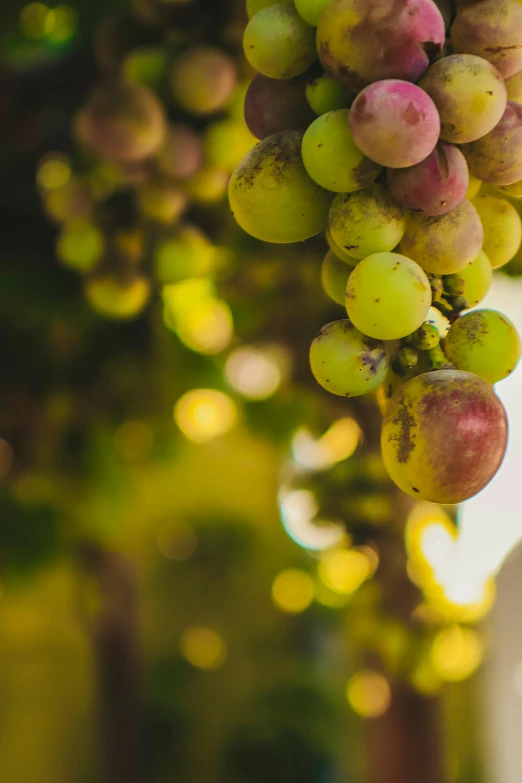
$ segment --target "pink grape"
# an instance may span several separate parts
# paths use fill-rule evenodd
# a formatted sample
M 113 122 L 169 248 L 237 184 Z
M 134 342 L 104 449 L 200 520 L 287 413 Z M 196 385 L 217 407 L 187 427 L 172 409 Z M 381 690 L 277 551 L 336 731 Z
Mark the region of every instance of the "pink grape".
M 455 52 L 463 52 L 480 56 L 492 63 L 505 79 L 522 69 L 522 5 L 516 0 L 483 0 L 461 7 L 451 28 L 451 43 Z
M 498 124 L 491 132 L 479 139 L 461 146 L 462 151 L 466 158 L 471 174 L 486 183 L 501 186 L 509 185 L 522 180 L 522 105 L 513 101 L 508 101 L 503 117 Z

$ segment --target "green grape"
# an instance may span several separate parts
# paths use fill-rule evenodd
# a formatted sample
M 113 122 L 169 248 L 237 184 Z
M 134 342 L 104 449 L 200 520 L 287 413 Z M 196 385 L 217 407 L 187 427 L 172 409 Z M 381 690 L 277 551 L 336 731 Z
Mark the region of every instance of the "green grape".
M 430 350 L 439 345 L 440 339 L 440 335 L 436 326 L 431 323 L 425 323 L 416 331 L 412 337 L 413 345 L 420 350 L 425 351 Z
M 324 188 L 339 193 L 347 193 L 359 190 L 374 182 L 383 168 L 364 155 L 355 144 L 349 126 L 349 109 L 339 109 L 320 116 L 309 126 L 304 135 L 302 145 L 302 156 L 304 165 L 311 178 Z
M 246 58 L 259 73 L 272 78 L 288 79 L 304 73 L 316 59 L 315 36 L 315 29 L 306 23 L 291 5 L 278 4 L 264 8 L 252 18 L 245 29 L 243 41 Z
M 125 281 L 119 280 L 109 274 L 89 278 L 85 284 L 85 295 L 92 308 L 103 316 L 117 320 L 124 320 L 131 319 L 140 314 L 147 304 L 150 297 L 150 282 L 145 276 L 137 276 Z
M 329 247 L 338 259 L 351 266 L 356 266 L 359 260 L 351 255 L 337 244 L 333 238 L 329 227 L 327 227 L 325 231 L 325 236 Z
M 324 258 L 321 269 L 321 278 L 323 287 L 327 295 L 335 302 L 344 306 L 348 279 L 351 269 L 348 265 L 337 257 L 334 252 L 330 250 Z
M 498 190 L 507 196 L 513 199 L 518 199 L 522 198 L 522 180 L 505 186 L 498 186 Z
M 154 251 L 154 267 L 156 279 L 162 284 L 176 283 L 186 279 L 208 276 L 212 271 L 214 258 L 214 250 L 213 246 L 203 232 L 194 226 L 185 225 L 166 234 L 158 243 Z
M 175 99 L 183 109 L 196 115 L 208 115 L 220 110 L 231 100 L 237 84 L 237 74 L 234 62 L 228 55 L 217 48 L 209 46 L 198 46 L 188 50 L 172 64 L 171 79 L 171 90 Z
M 522 69 L 510 77 L 505 79 L 505 84 L 507 91 L 507 95 L 508 99 L 514 101 L 518 103 L 522 103 Z
M 432 301 L 430 283 L 424 271 L 413 261 L 397 253 L 381 252 L 369 256 L 360 262 L 352 272 L 348 281 L 346 296 L 346 305 L 349 318 L 361 332 L 377 339 L 392 340 L 405 337 L 420 327 L 426 319 Z
M 147 182 L 138 189 L 137 196 L 137 201 L 140 212 L 147 219 L 161 223 L 172 223 L 178 219 L 186 209 L 187 203 L 187 197 L 184 191 L 174 184 L 167 182 L 152 182 Z
M 353 98 L 342 85 L 329 75 L 325 74 L 309 81 L 306 87 L 306 97 L 309 104 L 312 109 L 317 115 L 321 115 L 327 112 L 348 107 L 352 104 Z
M 361 259 L 371 254 L 393 250 L 402 239 L 405 229 L 405 221 L 404 210 L 396 204 L 385 186 L 376 183 L 365 189 L 354 193 L 338 195 L 334 200 L 330 210 L 329 223 L 331 234 L 336 243 L 355 257 Z
M 302 134 L 297 131 L 285 131 L 271 136 L 258 143 L 247 155 L 232 175 L 229 187 L 230 204 L 236 220 L 247 233 L 266 242 L 281 243 L 298 242 L 320 233 L 326 226 L 332 196 L 316 184 L 308 175 L 301 159 Z
M 141 84 L 156 90 L 160 88 L 167 74 L 168 56 L 166 49 L 161 46 L 149 46 L 142 47 L 131 52 L 126 56 L 122 64 L 122 74 L 125 80 L 135 83 Z
M 484 230 L 484 239 L 483 248 L 493 268 L 501 267 L 514 257 L 520 246 L 522 239 L 522 222 L 515 208 L 505 199 L 486 194 L 480 194 L 472 201 L 480 217 Z
M 328 4 L 330 0 L 293 0 L 298 13 L 302 18 L 312 26 L 317 27 L 321 14 Z
M 401 251 L 420 265 L 425 271 L 440 275 L 445 275 L 458 272 L 475 259 L 482 247 L 484 231 L 477 211 L 471 202 L 464 200 L 451 212 L 439 217 L 427 217 L 410 212 L 407 216 L 404 236 L 401 242 Z
M 246 6 L 247 14 L 250 19 L 260 11 L 265 8 L 274 5 L 274 0 L 246 0 Z M 292 4 L 293 0 L 286 0 L 286 4 Z
M 204 141 L 204 147 L 206 155 L 206 161 L 208 165 L 218 167 L 227 172 L 232 172 L 251 148 L 257 143 L 257 139 L 250 132 L 244 122 L 226 118 L 210 125 L 205 132 Z
M 490 384 L 474 374 L 450 369 L 442 369 L 421 374 L 408 381 L 395 392 L 385 411 L 381 440 L 383 460 L 390 477 L 406 493 L 415 498 L 441 504 L 457 504 L 475 495 L 488 484 L 500 467 L 506 450 L 508 434 L 507 416 L 503 406 Z
M 474 197 L 478 194 L 482 184 L 481 180 L 469 173 L 469 182 L 467 192 L 465 198 L 471 201 Z
M 515 327 L 507 317 L 494 310 L 483 309 L 470 312 L 459 318 L 451 327 L 447 334 L 444 346 L 447 357 L 459 369 L 474 373 L 490 383 L 493 384 L 507 377 L 516 367 L 520 359 L 522 348 L 520 338 Z
M 484 299 L 490 289 L 493 277 L 493 272 L 491 264 L 486 254 L 482 250 L 475 259 L 469 264 L 459 271 L 459 275 L 465 282 L 465 286 L 464 295 L 469 307 L 474 307 Z
M 64 224 L 58 238 L 56 252 L 60 261 L 67 266 L 81 273 L 86 273 L 95 268 L 102 259 L 105 248 L 105 242 L 103 234 L 95 224 L 88 220 L 77 219 Z
M 339 320 L 326 325 L 311 345 L 310 354 L 310 362 L 313 375 L 320 385 L 333 394 L 349 397 L 360 396 L 376 390 L 385 380 L 390 362 L 383 341 L 370 338 L 361 333 L 347 320 Z

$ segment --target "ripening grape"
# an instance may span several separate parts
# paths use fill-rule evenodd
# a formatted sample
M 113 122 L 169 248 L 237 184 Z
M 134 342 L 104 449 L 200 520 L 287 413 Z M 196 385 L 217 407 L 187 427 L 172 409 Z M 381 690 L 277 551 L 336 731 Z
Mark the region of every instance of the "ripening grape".
M 231 118 L 225 118 L 208 126 L 204 135 L 204 147 L 206 155 L 206 161 L 208 165 L 218 167 L 230 173 L 232 172 L 251 148 L 257 143 L 257 139 L 250 132 L 245 123 Z
M 286 79 L 295 77 L 305 72 L 316 59 L 315 36 L 315 29 L 304 21 L 292 5 L 278 4 L 264 8 L 252 18 L 245 29 L 243 41 L 245 56 L 252 66 L 260 73 L 271 78 Z
M 482 185 L 482 181 L 476 177 L 469 173 L 469 181 L 468 188 L 466 194 L 466 199 L 471 201 L 478 193 Z
M 458 369 L 474 373 L 493 385 L 512 373 L 520 360 L 522 349 L 520 338 L 515 327 L 510 320 L 499 312 L 487 308 L 466 313 L 452 325 L 446 336 L 444 347 L 447 357 Z
M 160 89 L 167 73 L 168 59 L 168 55 L 166 49 L 162 46 L 144 46 L 130 52 L 125 58 L 122 64 L 122 74 L 123 78 L 130 82 L 142 84 L 155 90 Z
M 507 92 L 508 99 L 522 104 L 522 70 L 514 74 L 510 77 L 505 80 L 505 84 Z
M 369 83 L 385 79 L 402 79 L 410 81 L 417 81 L 429 64 L 434 61 L 442 49 L 445 38 L 444 20 L 432 0 L 403 0 L 400 5 L 389 0 L 331 0 L 319 20 L 317 42 L 320 59 L 325 69 L 355 93 Z
M 375 182 L 373 185 L 353 193 L 339 194 L 334 200 L 330 209 L 329 226 L 334 241 L 351 255 L 360 259 L 372 254 L 392 250 L 398 245 L 404 235 L 405 225 L 405 215 L 401 207 L 394 202 L 385 186 Z
M 317 27 L 321 15 L 325 8 L 328 4 L 330 0 L 293 0 L 298 13 L 302 18 L 312 26 Z
M 121 82 L 111 82 L 97 89 L 76 117 L 75 128 L 79 141 L 101 156 L 118 163 L 129 164 L 144 160 L 154 154 L 162 144 L 166 131 L 165 117 L 162 106 L 152 91 L 140 85 Z
M 419 82 L 419 86 L 428 93 L 433 100 L 440 115 L 441 125 L 440 138 L 445 141 L 458 144 L 473 141 L 487 134 L 498 124 L 506 108 L 507 96 L 505 84 L 497 69 L 485 59 L 469 54 L 455 54 L 441 59 L 428 68 Z
M 496 127 L 489 133 L 476 141 L 462 145 L 462 151 L 466 158 L 471 173 L 483 181 L 495 185 L 509 185 L 522 180 L 522 105 L 512 101 L 508 101 L 505 113 Z
M 214 259 L 214 248 L 203 232 L 193 225 L 184 225 L 169 232 L 159 240 L 154 250 L 154 266 L 155 276 L 159 283 L 164 284 L 175 283 L 191 278 L 208 276 L 212 272 Z
M 502 266 L 512 259 L 518 250 L 522 240 L 522 222 L 516 209 L 505 199 L 484 193 L 476 196 L 473 203 L 480 217 L 484 230 L 484 238 L 483 249 L 488 257 L 492 267 L 497 268 Z
M 178 219 L 186 209 L 187 203 L 187 197 L 184 191 L 178 186 L 169 182 L 159 181 L 150 181 L 143 184 L 137 191 L 137 202 L 141 214 L 148 219 L 161 223 L 172 223 Z
M 355 143 L 369 158 L 387 167 L 400 168 L 414 165 L 425 159 L 434 149 L 438 141 L 440 129 L 440 119 L 435 105 L 430 97 L 417 86 L 405 81 L 393 80 L 384 80 L 370 85 L 358 94 L 350 110 L 350 126 Z
M 475 259 L 469 264 L 459 271 L 459 276 L 464 280 L 465 284 L 464 296 L 469 307 L 474 307 L 482 301 L 488 293 L 491 286 L 493 276 L 493 272 L 491 264 L 486 254 L 482 250 Z
M 334 239 L 331 231 L 328 226 L 325 230 L 325 237 L 330 249 L 338 259 L 351 266 L 356 266 L 360 259 L 354 257 L 341 247 Z
M 102 259 L 105 248 L 105 242 L 103 234 L 93 222 L 85 219 L 78 219 L 65 223 L 62 227 L 57 241 L 56 252 L 59 259 L 63 264 L 76 271 L 82 273 L 88 272 L 95 268 Z
M 349 125 L 349 109 L 339 109 L 320 116 L 309 126 L 304 135 L 302 145 L 302 156 L 304 165 L 311 178 L 324 188 L 339 193 L 347 193 L 359 190 L 374 182 L 381 170 L 380 166 L 366 157 L 354 143 Z
M 273 0 L 246 0 L 246 8 L 248 17 L 251 18 L 256 14 L 263 9 L 267 7 L 275 4 Z M 283 0 L 283 2 L 290 4 L 294 1 L 292 0 Z
M 303 76 L 292 79 L 272 79 L 257 73 L 249 86 L 245 97 L 244 108 L 244 115 L 246 123 L 253 135 L 261 140 L 275 133 L 287 130 L 303 130 L 314 120 L 314 114 L 308 103 L 305 92 L 306 80 Z
M 424 271 L 413 261 L 397 253 L 382 252 L 368 256 L 356 266 L 349 277 L 346 294 L 346 305 L 349 318 L 361 332 L 377 339 L 388 340 L 400 339 L 412 333 L 424 323 L 432 301 L 430 284 Z
M 477 55 L 491 62 L 503 77 L 509 77 L 522 69 L 522 6 L 515 0 L 483 0 L 460 8 L 451 29 L 451 41 L 454 51 Z
M 511 199 L 517 200 L 522 198 L 522 180 L 506 186 L 498 186 L 498 190 L 504 194 Z
M 344 306 L 348 279 L 352 268 L 346 263 L 338 258 L 331 249 L 325 257 L 322 263 L 321 270 L 321 278 L 323 287 L 327 295 L 335 302 Z
M 388 169 L 387 174 L 388 186 L 393 197 L 402 206 L 428 216 L 439 216 L 451 211 L 462 202 L 466 195 L 469 183 L 469 174 L 466 160 L 456 146 L 440 143 L 431 154 L 415 166 L 399 169 Z
M 156 156 L 157 165 L 161 172 L 176 179 L 184 180 L 192 176 L 202 168 L 204 160 L 204 151 L 202 142 L 190 126 L 182 124 L 175 124 L 168 129 L 166 137 Z
M 312 343 L 310 351 L 310 362 L 313 375 L 320 385 L 333 394 L 349 397 L 360 396 L 376 390 L 385 380 L 389 365 L 389 361 L 385 345 L 381 340 L 376 340 L 362 334 L 347 320 L 339 320 L 324 326 L 319 335 Z
M 257 144 L 247 155 L 232 175 L 229 187 L 230 204 L 236 220 L 247 233 L 266 242 L 285 243 L 301 241 L 317 234 L 325 228 L 332 195 L 319 187 L 308 175 L 301 159 L 302 134 L 297 131 L 287 131 L 270 136 Z
M 406 218 L 405 234 L 401 242 L 401 252 L 416 261 L 425 271 L 438 275 L 452 274 L 459 271 L 476 258 L 482 247 L 484 236 L 484 231 L 477 211 L 471 202 L 464 200 L 451 212 L 439 217 L 427 217 L 410 212 Z
M 150 299 L 150 283 L 147 277 L 141 276 L 135 276 L 127 280 L 121 280 L 108 274 L 104 274 L 87 279 L 84 288 L 86 298 L 93 309 L 105 317 L 121 320 L 131 319 L 140 314 Z
M 197 115 L 206 115 L 214 113 L 224 107 L 232 97 L 237 81 L 237 74 L 234 62 L 228 55 L 217 48 L 210 46 L 197 46 L 189 49 L 176 60 L 172 66 L 170 81 L 172 93 L 174 98 L 184 110 Z
M 306 84 L 306 96 L 308 103 L 314 112 L 319 115 L 338 109 L 347 108 L 351 105 L 353 98 L 342 85 L 329 75 L 323 73 L 323 75 L 313 79 Z
M 418 499 L 441 504 L 456 504 L 474 496 L 486 486 L 500 468 L 506 449 L 508 434 L 507 416 L 503 406 L 490 384 L 472 373 L 444 369 L 422 374 L 410 380 L 398 389 L 390 401 L 384 416 L 381 440 L 383 459 L 390 477 L 404 492 Z

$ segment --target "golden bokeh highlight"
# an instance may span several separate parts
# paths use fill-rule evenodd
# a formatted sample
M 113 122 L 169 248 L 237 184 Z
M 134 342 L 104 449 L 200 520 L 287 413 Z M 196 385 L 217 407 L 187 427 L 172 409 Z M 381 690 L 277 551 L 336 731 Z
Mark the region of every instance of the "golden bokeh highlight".
M 62 155 L 52 155 L 45 158 L 40 161 L 37 171 L 37 182 L 39 186 L 45 190 L 52 190 L 60 188 L 64 186 L 70 181 L 72 174 L 71 166 L 67 157 Z
M 257 400 L 265 400 L 272 396 L 279 388 L 282 378 L 281 370 L 276 360 L 268 353 L 253 347 L 241 347 L 229 355 L 225 367 L 225 376 L 229 384 L 238 392 L 248 399 Z
M 176 331 L 181 341 L 189 348 L 204 355 L 214 355 L 224 350 L 231 343 L 234 328 L 231 310 L 224 300 L 210 298 L 200 302 L 189 312 L 185 312 L 183 316 L 178 319 Z
M 230 430 L 238 420 L 238 410 L 233 400 L 224 393 L 210 389 L 195 389 L 188 392 L 179 399 L 174 408 L 174 418 L 179 428 L 188 439 L 200 444 L 208 442 Z
M 49 40 L 56 44 L 60 44 L 65 43 L 75 36 L 78 28 L 78 17 L 76 12 L 72 7 L 61 5 L 50 10 L 45 18 L 44 27 L 44 31 Z
M 47 17 L 52 13 L 49 7 L 42 3 L 35 2 L 27 5 L 21 10 L 19 18 L 20 28 L 23 35 L 28 38 L 35 39 L 40 39 L 44 37 L 46 32 Z
M 353 676 L 348 683 L 346 693 L 348 701 L 355 713 L 361 717 L 369 719 L 381 717 L 388 711 L 391 703 L 391 688 L 386 678 L 377 671 L 369 670 L 362 670 Z
M 443 680 L 451 682 L 457 682 L 469 678 L 481 664 L 484 656 L 484 649 L 483 644 L 479 636 L 474 630 L 455 625 L 442 629 L 434 639 L 431 651 L 431 663 L 436 674 Z
M 187 628 L 183 633 L 180 640 L 180 651 L 183 657 L 193 666 L 204 670 L 215 670 L 221 667 L 226 659 L 228 652 L 224 639 L 215 631 L 205 627 L 196 626 Z
M 354 549 L 344 550 L 339 549 L 326 552 L 322 556 L 318 568 L 318 576 L 328 589 L 342 595 L 351 595 L 369 578 L 372 572 L 372 566 L 369 559 L 363 552 Z
M 272 586 L 272 597 L 275 604 L 281 611 L 291 614 L 298 614 L 304 612 L 311 604 L 314 598 L 314 582 L 311 576 L 303 570 L 293 568 L 282 571 L 275 579 Z
M 314 438 L 307 428 L 300 428 L 295 434 L 292 441 L 292 448 L 294 459 L 303 466 L 312 470 L 325 470 L 337 463 L 349 458 L 354 454 L 361 440 L 362 435 L 360 427 L 355 420 L 349 417 L 343 417 L 333 423 L 329 429 L 318 439 Z

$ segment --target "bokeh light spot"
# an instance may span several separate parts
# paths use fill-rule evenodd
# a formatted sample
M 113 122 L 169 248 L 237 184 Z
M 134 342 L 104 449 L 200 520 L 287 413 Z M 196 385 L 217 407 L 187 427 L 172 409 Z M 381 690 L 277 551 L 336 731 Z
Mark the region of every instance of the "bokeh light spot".
M 483 661 L 484 649 L 481 639 L 474 630 L 456 625 L 441 630 L 434 639 L 431 651 L 431 662 L 436 673 L 441 679 L 452 682 L 464 680 L 471 676 Z
M 227 647 L 222 637 L 215 631 L 211 629 L 203 627 L 189 627 L 183 633 L 180 642 L 180 651 L 184 658 L 194 667 L 206 670 L 215 670 L 221 667 L 227 656 Z
M 37 181 L 40 187 L 46 190 L 52 190 L 60 188 L 68 183 L 71 177 L 71 166 L 66 156 L 56 155 L 45 157 L 40 163 L 37 172 Z
M 227 360 L 225 368 L 225 375 L 228 382 L 233 388 L 247 398 L 254 400 L 263 400 L 272 396 L 277 390 L 281 382 L 281 371 L 277 363 L 272 357 L 260 350 L 252 347 L 243 347 L 233 352 Z
M 275 579 L 272 586 L 272 598 L 277 607 L 282 611 L 291 614 L 298 614 L 306 610 L 312 603 L 314 596 L 314 583 L 312 577 L 307 573 L 299 569 L 286 569 L 279 574 Z
M 174 417 L 178 426 L 187 438 L 197 443 L 205 443 L 225 433 L 233 427 L 239 417 L 236 405 L 230 397 L 218 391 L 210 389 L 196 389 L 189 392 L 179 399 L 174 408 Z
M 39 39 L 45 37 L 46 31 L 47 17 L 52 13 L 48 6 L 44 4 L 36 2 L 37 3 L 31 3 L 24 7 L 20 13 L 19 22 L 20 20 L 20 29 L 25 37 L 33 39 Z
M 372 573 L 372 567 L 368 558 L 363 552 L 354 550 L 333 550 L 323 554 L 321 561 L 318 567 L 318 573 L 321 580 L 330 590 L 343 595 L 349 595 L 355 592 Z
M 388 711 L 391 701 L 391 691 L 390 686 L 385 677 L 378 672 L 370 670 L 363 670 L 354 675 L 348 683 L 346 692 L 348 701 L 355 713 L 364 718 L 377 718 L 383 715 Z

